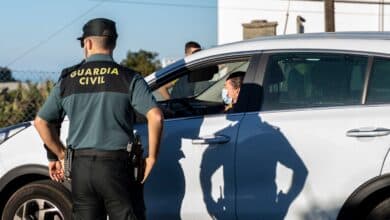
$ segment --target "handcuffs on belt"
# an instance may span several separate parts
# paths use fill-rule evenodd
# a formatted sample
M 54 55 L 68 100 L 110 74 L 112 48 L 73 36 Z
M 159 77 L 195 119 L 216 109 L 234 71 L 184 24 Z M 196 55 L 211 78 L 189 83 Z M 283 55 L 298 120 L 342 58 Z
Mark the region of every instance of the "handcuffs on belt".
M 135 181 L 139 183 L 143 180 L 144 176 L 145 164 L 145 160 L 143 157 L 143 149 L 140 137 L 139 135 L 135 135 L 134 140 L 132 144 L 128 144 L 127 149 L 129 153 L 130 159 L 131 164 L 134 169 L 134 175 Z
M 65 151 L 64 166 L 64 175 L 66 180 L 71 180 L 72 167 L 72 163 L 73 157 L 74 149 L 73 149 L 69 146 L 68 146 Z

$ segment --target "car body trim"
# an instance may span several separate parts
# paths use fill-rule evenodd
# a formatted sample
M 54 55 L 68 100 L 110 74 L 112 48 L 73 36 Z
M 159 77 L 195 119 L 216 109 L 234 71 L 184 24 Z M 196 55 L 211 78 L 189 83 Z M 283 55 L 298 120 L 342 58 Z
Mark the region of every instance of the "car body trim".
M 378 56 L 383 57 L 390 58 L 390 54 L 367 51 L 353 50 L 343 50 L 331 49 L 311 48 L 313 49 L 307 48 L 302 49 L 298 48 L 294 48 L 292 49 L 275 49 L 263 50 L 264 55 L 265 54 L 282 53 L 296 52 L 298 53 L 302 52 L 303 53 L 315 52 L 316 53 L 320 52 L 323 53 L 344 54 L 351 55 L 372 56 Z
M 49 177 L 48 172 L 48 168 L 44 166 L 40 165 L 32 164 L 28 164 L 26 165 L 20 166 L 13 169 L 7 172 L 0 180 L 0 192 L 12 181 L 17 178 L 24 175 L 28 175 L 35 174 Z
M 363 91 L 361 104 L 363 104 L 363 106 L 366 102 L 368 92 L 368 88 L 372 70 L 374 57 L 372 56 L 371 55 L 368 59 L 366 70 L 365 74 L 364 85 Z
M 361 185 L 347 198 L 339 212 L 337 220 L 356 219 L 364 216 L 360 215 L 366 213 L 359 213 L 359 210 L 363 210 L 360 206 L 363 201 L 367 199 L 375 193 L 385 189 L 389 189 L 390 185 L 390 174 L 385 174 L 387 175 L 377 176 L 367 181 Z M 386 199 L 386 195 L 384 195 Z M 390 191 L 387 192 L 390 193 Z

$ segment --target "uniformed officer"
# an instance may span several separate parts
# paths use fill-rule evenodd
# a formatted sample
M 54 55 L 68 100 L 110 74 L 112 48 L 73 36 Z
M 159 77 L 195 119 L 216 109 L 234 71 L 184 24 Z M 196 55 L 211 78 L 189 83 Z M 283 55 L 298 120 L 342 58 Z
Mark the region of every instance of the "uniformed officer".
M 42 139 L 50 151 L 57 155 L 57 161 L 50 162 L 49 166 L 51 179 L 58 181 L 64 180 L 63 161 L 65 154 L 65 149 L 58 136 L 58 130 L 55 125 L 66 113 L 69 119 L 69 132 L 66 145 L 74 149 L 74 157 L 72 165 L 72 177 L 73 219 L 93 220 L 105 219 L 106 212 L 112 220 L 144 219 L 144 208 L 143 201 L 131 171 L 132 169 L 126 149 L 127 145 L 133 141 L 133 126 L 134 112 L 136 111 L 146 116 L 148 122 L 149 140 L 149 147 L 143 182 L 145 181 L 157 159 L 163 123 L 163 116 L 148 86 L 142 77 L 133 71 L 114 62 L 112 54 L 116 44 L 117 34 L 114 21 L 103 18 L 97 18 L 87 22 L 83 28 L 83 35 L 79 39 L 84 50 L 85 62 L 68 71 L 55 86 L 37 116 L 34 124 Z

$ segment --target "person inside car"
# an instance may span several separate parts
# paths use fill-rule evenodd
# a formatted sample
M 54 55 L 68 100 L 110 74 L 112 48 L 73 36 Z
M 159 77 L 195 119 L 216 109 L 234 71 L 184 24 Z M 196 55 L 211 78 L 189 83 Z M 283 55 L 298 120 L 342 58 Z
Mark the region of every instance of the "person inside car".
M 238 98 L 245 74 L 245 72 L 241 71 L 237 71 L 232 73 L 227 77 L 224 87 L 222 90 L 222 98 L 225 104 L 224 112 L 227 113 L 232 113 L 234 105 L 237 103 Z

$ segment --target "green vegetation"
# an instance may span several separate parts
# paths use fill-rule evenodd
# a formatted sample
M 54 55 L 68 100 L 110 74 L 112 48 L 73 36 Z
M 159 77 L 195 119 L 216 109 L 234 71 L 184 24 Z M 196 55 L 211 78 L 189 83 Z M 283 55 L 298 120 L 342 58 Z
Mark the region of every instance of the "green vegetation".
M 0 67 L 0 82 L 9 82 L 14 81 L 16 80 L 12 77 L 12 73 L 11 70 L 5 67 Z
M 147 51 L 141 49 L 137 52 L 128 51 L 127 56 L 124 60 L 122 60 L 121 64 L 134 70 L 141 74 L 144 77 L 152 73 L 161 68 L 161 66 L 160 62 L 156 59 L 158 55 L 158 53 Z
M 44 84 L 36 84 L 28 83 L 23 85 L 19 82 L 18 88 L 14 90 L 3 89 L 0 94 L 0 128 L 16 124 L 21 122 L 33 120 L 37 112 L 48 96 L 54 84 L 50 81 L 48 81 Z

